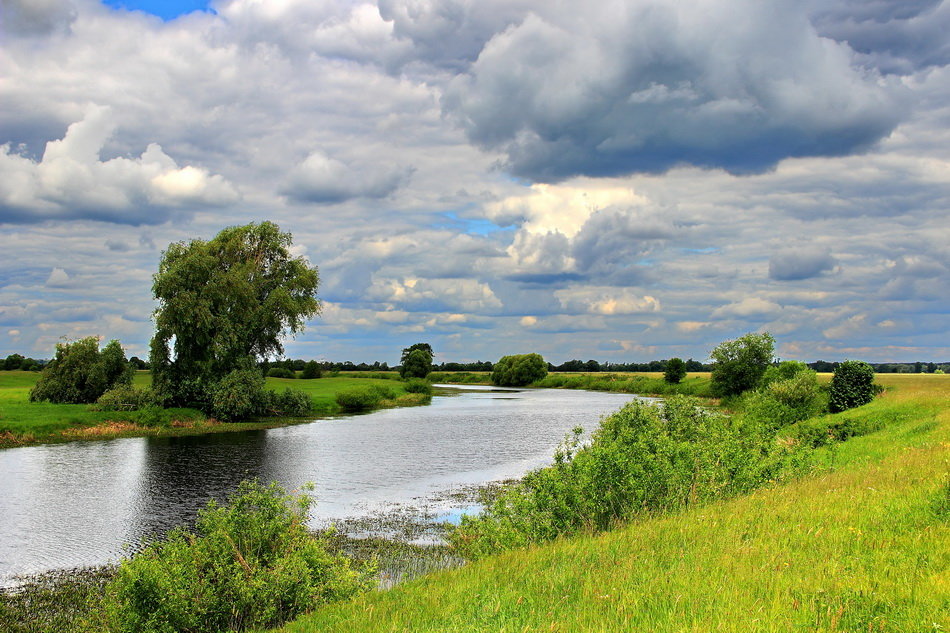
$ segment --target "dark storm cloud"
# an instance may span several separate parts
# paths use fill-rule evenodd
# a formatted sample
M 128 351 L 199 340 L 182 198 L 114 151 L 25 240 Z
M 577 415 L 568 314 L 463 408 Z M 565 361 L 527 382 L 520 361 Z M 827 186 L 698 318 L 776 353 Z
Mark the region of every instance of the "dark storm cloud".
M 774 280 L 783 281 L 793 281 L 809 279 L 835 267 L 837 262 L 828 249 L 813 247 L 805 247 L 780 251 L 771 257 L 769 263 L 769 277 Z
M 0 31 L 10 36 L 45 36 L 57 31 L 63 31 L 67 30 L 76 17 L 76 11 L 72 4 L 69 0 L 1 0 L 0 5 Z
M 852 67 L 848 47 L 819 37 L 801 7 L 792 3 L 737 2 L 716 6 L 714 11 L 692 2 L 673 4 L 643 0 L 610 7 L 611 11 L 591 12 L 585 5 L 545 7 L 490 39 L 467 74 L 456 77 L 445 94 L 445 108 L 458 116 L 473 143 L 506 153 L 505 167 L 515 175 L 538 181 L 557 181 L 576 175 L 605 176 L 644 172 L 662 172 L 681 164 L 724 169 L 734 173 L 761 173 L 787 157 L 844 155 L 867 148 L 893 130 L 902 115 L 898 103 L 873 77 Z
M 939 0 L 886 0 L 870 1 L 842 0 L 836 3 L 821 3 L 813 16 L 813 21 L 820 35 L 847 44 L 860 55 L 862 63 L 889 73 L 907 74 L 926 67 L 948 65 L 950 58 L 950 5 Z

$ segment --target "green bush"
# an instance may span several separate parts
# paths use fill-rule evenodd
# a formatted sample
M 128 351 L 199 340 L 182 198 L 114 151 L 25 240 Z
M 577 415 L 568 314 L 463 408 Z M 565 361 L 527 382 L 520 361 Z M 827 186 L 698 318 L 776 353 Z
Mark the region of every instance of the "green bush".
M 271 391 L 266 392 L 266 400 L 265 404 L 266 414 L 271 415 L 294 417 L 301 417 L 312 413 L 313 401 L 309 394 L 301 390 L 288 388 L 281 392 Z
M 790 378 L 774 380 L 767 385 L 747 395 L 742 402 L 745 416 L 750 417 L 772 430 L 800 422 L 820 414 L 827 408 L 827 398 L 817 380 L 817 373 L 807 368 L 797 370 Z
M 267 375 L 269 377 L 289 379 L 296 379 L 296 373 L 289 369 L 281 367 L 273 367 L 268 370 Z
M 118 385 L 130 384 L 135 370 L 125 359 L 124 353 L 118 341 L 113 339 L 100 353 L 97 337 L 88 337 L 79 340 L 57 344 L 55 357 L 44 369 L 39 379 L 30 392 L 30 401 L 48 401 L 56 403 L 93 403 L 106 391 Z
M 548 374 L 547 365 L 540 354 L 533 353 L 528 354 L 504 356 L 494 365 L 491 375 L 492 383 L 499 386 L 525 386 L 542 379 Z
M 306 363 L 302 371 L 301 376 L 302 379 L 320 379 L 322 374 L 319 364 L 315 361 L 311 360 Z
M 172 421 L 172 412 L 159 406 L 149 405 L 141 408 L 133 414 L 132 420 L 141 426 L 150 427 L 168 427 Z
M 667 383 L 674 384 L 678 384 L 685 378 L 687 373 L 685 362 L 679 358 L 672 358 L 667 361 L 666 367 L 664 373 L 664 378 Z
M 342 390 L 336 394 L 336 401 L 343 412 L 356 412 L 367 411 L 376 408 L 383 398 L 378 389 L 370 387 L 362 386 L 358 387 Z
M 874 398 L 875 388 L 873 383 L 874 371 L 870 365 L 862 361 L 846 360 L 839 365 L 835 370 L 829 390 L 829 410 L 834 413 L 843 411 L 869 403 Z
M 416 378 L 408 380 L 404 386 L 405 391 L 408 393 L 420 393 L 430 395 L 433 393 L 432 385 L 426 380 Z
M 211 391 L 210 413 L 216 418 L 223 421 L 236 421 L 261 415 L 265 412 L 268 396 L 265 391 L 265 380 L 258 369 L 239 369 L 231 372 L 216 384 Z
M 449 534 L 452 544 L 465 556 L 477 558 L 506 549 L 536 543 L 585 530 L 604 530 L 641 512 L 672 509 L 746 492 L 795 470 L 804 460 L 804 451 L 793 443 L 781 446 L 767 430 L 751 421 L 708 412 L 686 397 L 674 396 L 659 406 L 635 400 L 603 420 L 588 447 L 579 446 L 579 433 L 566 441 L 555 455 L 555 465 L 529 473 L 521 482 L 505 490 L 478 516 L 464 516 L 460 525 Z
M 100 411 L 134 411 L 157 404 L 155 397 L 150 388 L 137 388 L 129 384 L 124 384 L 108 390 L 98 398 L 93 408 Z
M 290 497 L 276 484 L 265 486 L 256 482 L 243 482 L 225 506 L 211 502 L 200 512 L 193 533 L 180 528 L 121 563 L 116 577 L 107 587 L 105 601 L 106 618 L 115 630 L 132 633 L 213 632 L 272 628 L 326 602 L 348 598 L 373 586 L 373 568 L 354 569 L 345 558 L 328 553 L 325 545 L 305 528 L 310 501 L 308 496 Z
M 757 334 L 749 333 L 734 340 L 725 341 L 716 347 L 710 355 L 714 362 L 714 366 L 711 377 L 714 391 L 720 396 L 734 396 L 758 386 L 761 378 L 773 361 L 775 339 L 768 333 Z

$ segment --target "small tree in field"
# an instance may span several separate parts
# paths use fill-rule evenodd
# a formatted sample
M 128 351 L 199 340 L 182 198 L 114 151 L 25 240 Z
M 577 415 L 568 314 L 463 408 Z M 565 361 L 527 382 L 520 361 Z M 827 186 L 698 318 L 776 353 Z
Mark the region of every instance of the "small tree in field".
M 687 372 L 685 362 L 681 359 L 677 357 L 668 360 L 664 374 L 664 378 L 667 383 L 674 384 L 679 384 L 686 376 Z
M 400 374 L 402 378 L 424 378 L 431 372 L 432 358 L 430 353 L 422 349 L 417 348 L 410 351 L 403 362 L 401 367 Z
M 721 396 L 735 395 L 756 387 L 763 375 L 774 360 L 774 349 L 775 339 L 768 333 L 757 334 L 749 333 L 734 340 L 725 341 L 715 348 L 710 355 L 714 362 L 714 368 L 712 372 L 712 386 L 715 392 Z
M 834 413 L 842 411 L 869 403 L 873 399 L 875 390 L 873 385 L 874 371 L 869 364 L 861 361 L 847 360 L 839 365 L 833 375 L 829 391 L 829 410 Z
M 321 377 L 322 373 L 319 365 L 316 361 L 312 360 L 306 363 L 302 371 L 301 378 L 304 379 L 317 379 Z
M 527 354 L 504 356 L 494 365 L 491 378 L 493 384 L 501 386 L 524 386 L 542 379 L 548 374 L 547 366 L 542 356 L 536 353 Z
M 48 401 L 56 403 L 91 403 L 96 401 L 104 392 L 117 386 L 131 384 L 134 368 L 127 362 L 120 344 L 117 340 L 112 340 L 100 352 L 98 337 L 87 337 L 74 341 L 57 344 L 55 358 L 45 367 L 39 380 L 30 392 L 30 401 Z

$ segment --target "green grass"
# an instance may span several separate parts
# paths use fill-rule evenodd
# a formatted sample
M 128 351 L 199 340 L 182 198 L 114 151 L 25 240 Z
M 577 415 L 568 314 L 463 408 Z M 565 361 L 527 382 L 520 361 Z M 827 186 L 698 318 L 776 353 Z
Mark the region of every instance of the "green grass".
M 472 631 L 831 632 L 924 632 L 950 629 L 950 376 L 886 376 L 877 378 L 889 391 L 869 405 L 844 413 L 869 424 L 883 419 L 882 430 L 818 450 L 816 472 L 792 483 L 766 488 L 744 497 L 668 515 L 642 518 L 602 535 L 582 537 L 492 557 L 452 572 L 441 572 L 348 602 L 329 606 L 279 630 L 283 632 L 340 631 Z
M 171 426 L 145 427 L 136 424 L 136 412 L 112 412 L 94 411 L 86 404 L 59 404 L 29 401 L 29 391 L 38 379 L 40 373 L 19 371 L 0 371 L 0 448 L 48 442 L 142 436 L 176 436 L 268 428 L 307 421 L 315 417 L 330 415 L 341 412 L 335 400 L 336 393 L 357 386 L 381 385 L 395 392 L 396 397 L 379 403 L 381 407 L 410 406 L 428 403 L 428 399 L 422 394 L 409 394 L 405 390 L 402 382 L 386 379 L 355 377 L 324 378 L 311 380 L 266 378 L 267 388 L 279 390 L 289 387 L 301 390 L 310 395 L 314 402 L 313 415 L 300 419 L 283 419 L 271 418 L 258 421 L 225 424 L 209 419 L 197 409 L 177 408 L 168 410 L 173 420 Z M 152 384 L 149 372 L 136 372 L 133 382 L 139 388 Z

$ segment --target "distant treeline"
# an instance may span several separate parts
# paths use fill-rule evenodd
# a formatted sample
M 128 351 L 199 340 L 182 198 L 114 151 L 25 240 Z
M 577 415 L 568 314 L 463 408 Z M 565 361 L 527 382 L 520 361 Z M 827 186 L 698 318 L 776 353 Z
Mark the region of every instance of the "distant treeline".
M 556 365 L 548 363 L 548 372 L 664 372 L 668 359 L 637 363 L 599 362 L 595 360 L 584 361 L 575 359 Z M 950 362 L 934 362 L 918 361 L 910 363 L 870 363 L 876 373 L 921 373 L 950 372 Z M 317 361 L 320 371 L 398 371 L 399 365 L 391 366 L 386 362 L 367 363 Z M 0 370 L 40 371 L 49 361 L 45 359 L 28 358 L 18 354 L 11 354 L 0 362 Z M 489 361 L 476 361 L 469 363 L 445 362 L 431 366 L 433 371 L 450 372 L 491 372 L 494 364 Z M 286 359 L 263 362 L 259 365 L 265 372 L 273 368 L 281 368 L 296 372 L 303 371 L 309 360 L 301 359 Z M 822 373 L 832 373 L 840 363 L 819 360 L 807 364 L 809 368 Z M 712 365 L 690 359 L 685 361 L 687 372 L 711 371 Z M 138 370 L 150 369 L 148 362 L 133 355 L 128 361 Z

